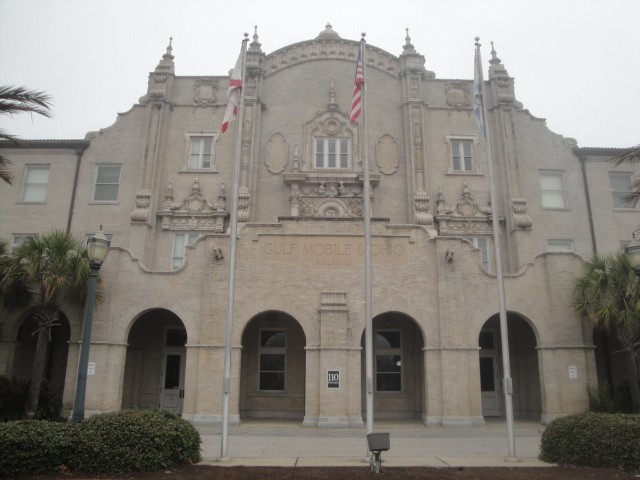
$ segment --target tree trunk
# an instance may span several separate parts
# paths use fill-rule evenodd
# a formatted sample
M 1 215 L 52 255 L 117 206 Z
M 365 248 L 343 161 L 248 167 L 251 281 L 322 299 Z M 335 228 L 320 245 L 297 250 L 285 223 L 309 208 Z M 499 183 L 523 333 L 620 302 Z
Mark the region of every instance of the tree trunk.
M 629 383 L 632 403 L 633 411 L 635 413 L 640 413 L 640 385 L 638 379 L 638 372 L 633 349 L 625 349 L 624 352 L 626 367 L 629 379 Z
M 26 404 L 26 412 L 27 418 L 31 419 L 35 417 L 42 383 L 45 371 L 47 354 L 50 332 L 50 326 L 40 327 L 38 333 L 38 337 L 31 376 L 31 382 Z

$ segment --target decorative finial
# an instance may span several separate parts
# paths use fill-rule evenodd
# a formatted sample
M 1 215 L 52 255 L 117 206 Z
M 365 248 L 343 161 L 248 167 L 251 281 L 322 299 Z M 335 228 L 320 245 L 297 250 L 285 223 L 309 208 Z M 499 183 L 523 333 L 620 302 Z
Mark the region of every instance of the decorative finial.
M 260 51 L 261 44 L 258 39 L 259 39 L 257 32 L 257 25 L 255 25 L 254 28 L 253 40 L 250 44 L 250 51 Z
M 246 40 L 248 40 L 249 34 L 248 32 L 244 32 L 245 41 Z
M 407 27 L 406 30 L 405 44 L 403 47 L 403 49 L 405 53 L 410 52 L 415 52 L 415 49 L 411 42 L 411 39 L 409 35 L 409 30 Z
M 480 37 L 478 36 L 475 37 L 475 43 L 476 41 L 475 45 L 476 47 L 480 47 L 482 45 L 478 42 L 480 41 Z
M 172 54 L 172 37 L 170 37 L 170 41 L 169 44 L 166 49 L 166 53 L 163 55 L 163 59 L 168 60 L 173 60 L 174 58 L 174 56 Z
M 497 56 L 497 54 L 494 48 L 494 43 L 495 42 L 491 41 L 491 55 L 492 57 L 489 63 L 493 65 L 494 64 L 499 64 L 502 62 L 501 61 Z

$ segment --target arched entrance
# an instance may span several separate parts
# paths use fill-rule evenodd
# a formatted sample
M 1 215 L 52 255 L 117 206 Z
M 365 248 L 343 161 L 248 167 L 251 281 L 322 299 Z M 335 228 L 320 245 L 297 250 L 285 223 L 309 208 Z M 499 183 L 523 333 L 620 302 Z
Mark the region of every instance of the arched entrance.
M 183 323 L 174 313 L 163 309 L 154 309 L 143 314 L 136 320 L 129 332 L 123 386 L 122 409 L 159 407 L 180 414 L 183 407 L 187 333 Z
M 58 319 L 51 328 L 46 358 L 44 379 L 48 382 L 50 391 L 61 401 L 63 393 L 67 367 L 67 360 L 70 336 L 70 324 L 64 313 L 58 312 Z M 38 339 L 37 328 L 37 320 L 32 316 L 27 316 L 18 329 L 15 339 L 16 339 L 12 369 L 12 374 L 19 378 L 30 378 Z
M 522 419 L 541 420 L 541 392 L 536 335 L 529 323 L 522 317 L 510 311 L 507 316 L 511 373 L 513 388 L 513 406 L 514 418 Z M 483 325 L 479 337 L 480 384 L 481 388 L 483 417 L 501 417 L 505 416 L 504 405 L 504 395 L 502 384 L 503 373 L 500 324 L 498 315 L 494 315 Z
M 242 336 L 242 346 L 240 392 L 240 418 L 284 418 L 303 419 L 305 407 L 305 382 L 306 360 L 305 350 L 306 338 L 303 329 L 295 319 L 286 313 L 278 311 L 268 311 L 255 316 L 246 326 Z
M 373 339 L 374 417 L 382 419 L 424 418 L 425 393 L 424 368 L 424 337 L 416 322 L 406 315 L 396 312 L 388 312 L 373 318 Z M 362 404 L 363 418 L 366 417 L 366 399 L 365 338 L 363 333 L 361 342 L 362 348 Z

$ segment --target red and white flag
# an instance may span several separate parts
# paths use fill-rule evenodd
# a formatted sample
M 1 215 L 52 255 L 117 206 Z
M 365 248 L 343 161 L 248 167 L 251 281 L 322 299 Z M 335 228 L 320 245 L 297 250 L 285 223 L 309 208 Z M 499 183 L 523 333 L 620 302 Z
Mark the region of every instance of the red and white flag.
M 234 68 L 232 72 L 228 88 L 228 102 L 221 128 L 222 133 L 226 132 L 230 122 L 235 120 L 237 116 L 241 90 L 243 86 L 242 69 L 243 51 L 241 51 Z
M 362 98 L 364 86 L 364 77 L 363 52 L 364 44 L 361 42 L 359 47 L 354 85 L 350 118 L 350 122 L 354 123 L 360 115 L 362 111 Z

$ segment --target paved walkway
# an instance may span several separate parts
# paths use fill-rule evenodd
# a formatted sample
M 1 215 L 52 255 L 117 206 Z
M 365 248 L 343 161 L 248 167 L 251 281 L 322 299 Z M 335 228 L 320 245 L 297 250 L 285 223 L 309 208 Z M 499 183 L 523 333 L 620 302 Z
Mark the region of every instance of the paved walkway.
M 229 459 L 221 459 L 221 440 L 220 427 L 198 427 L 202 437 L 203 463 L 220 465 L 273 466 L 356 466 L 367 465 L 368 457 L 365 427 L 349 428 L 328 428 L 302 427 L 299 422 L 266 421 L 245 421 L 239 426 L 229 427 L 228 451 Z M 537 459 L 543 426 L 533 422 L 516 422 L 514 427 L 516 454 L 515 458 L 508 458 L 507 428 L 504 421 L 491 420 L 481 427 L 425 427 L 419 422 L 407 421 L 399 422 L 377 421 L 374 426 L 374 432 L 390 432 L 390 450 L 382 454 L 383 464 L 389 466 L 468 467 L 475 466 L 550 466 Z

